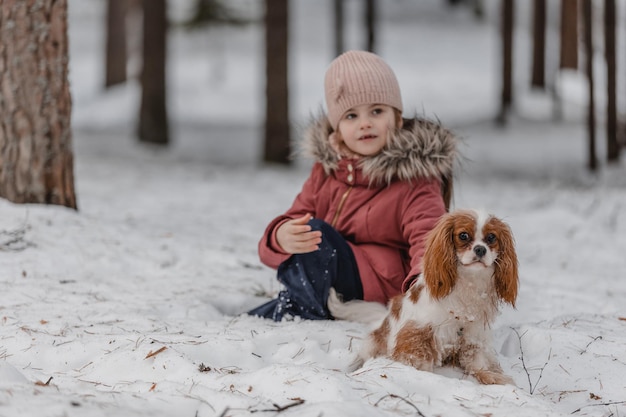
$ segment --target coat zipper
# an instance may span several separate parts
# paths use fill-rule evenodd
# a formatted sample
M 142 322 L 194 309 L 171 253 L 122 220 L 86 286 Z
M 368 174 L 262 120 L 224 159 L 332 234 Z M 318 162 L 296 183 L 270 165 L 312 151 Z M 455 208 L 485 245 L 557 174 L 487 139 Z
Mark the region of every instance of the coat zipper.
M 340 201 L 336 212 L 330 225 L 334 228 L 338 220 L 338 218 L 341 212 L 345 202 L 347 198 L 353 187 L 354 186 L 350 186 L 344 193 L 342 196 Z

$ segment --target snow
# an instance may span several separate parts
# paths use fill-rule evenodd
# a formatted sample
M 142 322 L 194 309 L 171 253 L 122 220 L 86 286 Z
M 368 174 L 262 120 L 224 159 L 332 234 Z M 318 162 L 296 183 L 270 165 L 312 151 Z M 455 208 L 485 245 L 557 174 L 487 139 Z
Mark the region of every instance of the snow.
M 171 37 L 170 90 L 173 143 L 169 149 L 140 146 L 132 135 L 139 91 L 134 81 L 106 92 L 101 89 L 102 16 L 105 2 L 70 0 L 70 31 L 76 182 L 79 212 L 56 206 L 20 205 L 0 201 L 0 416 L 242 416 L 254 414 L 293 416 L 476 416 L 626 416 L 626 258 L 626 173 L 623 160 L 594 174 L 586 171 L 585 90 L 581 75 L 567 74 L 558 78 L 563 100 L 563 119 L 554 121 L 550 96 L 526 90 L 525 65 L 519 65 L 515 113 L 505 128 L 492 123 L 497 110 L 497 3 L 489 0 L 487 22 L 478 24 L 466 10 L 448 11 L 440 2 L 384 2 L 380 53 L 397 71 L 408 111 L 438 118 L 462 136 L 463 161 L 456 178 L 454 206 L 484 208 L 509 222 L 515 234 L 520 261 L 521 287 L 516 309 L 505 307 L 494 326 L 495 346 L 505 372 L 515 380 L 517 386 L 483 386 L 451 368 L 428 374 L 379 357 L 352 374 L 344 371 L 368 331 L 363 325 L 338 321 L 277 323 L 240 314 L 277 292 L 274 272 L 260 264 L 255 247 L 268 221 L 288 207 L 308 173 L 304 161 L 290 168 L 259 164 L 263 104 L 262 32 L 257 24 L 243 29 L 221 28 L 189 34 L 176 29 Z M 293 4 L 293 120 L 299 126 L 322 105 L 322 74 L 332 54 L 331 30 L 322 30 L 331 3 L 296 0 Z M 353 18 L 349 26 L 349 41 L 356 44 L 358 24 Z M 518 55 L 529 44 L 523 24 Z M 360 3 L 349 1 L 354 16 Z

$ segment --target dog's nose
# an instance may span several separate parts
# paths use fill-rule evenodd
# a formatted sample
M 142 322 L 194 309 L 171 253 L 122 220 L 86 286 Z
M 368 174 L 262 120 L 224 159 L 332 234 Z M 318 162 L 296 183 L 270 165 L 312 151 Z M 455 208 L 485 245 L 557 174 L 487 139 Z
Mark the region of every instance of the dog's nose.
M 486 249 L 484 246 L 480 245 L 474 248 L 474 253 L 480 258 L 481 258 L 485 255 L 487 250 Z

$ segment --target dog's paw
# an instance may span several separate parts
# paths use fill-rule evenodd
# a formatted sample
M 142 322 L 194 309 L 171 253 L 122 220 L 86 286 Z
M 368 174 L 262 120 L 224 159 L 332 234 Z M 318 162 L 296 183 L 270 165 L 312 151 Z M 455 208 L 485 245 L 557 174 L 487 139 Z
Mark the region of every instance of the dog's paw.
M 479 383 L 487 385 L 494 385 L 492 384 L 501 385 L 515 385 L 513 379 L 506 375 L 502 373 L 485 370 L 479 370 L 472 375 L 477 379 Z

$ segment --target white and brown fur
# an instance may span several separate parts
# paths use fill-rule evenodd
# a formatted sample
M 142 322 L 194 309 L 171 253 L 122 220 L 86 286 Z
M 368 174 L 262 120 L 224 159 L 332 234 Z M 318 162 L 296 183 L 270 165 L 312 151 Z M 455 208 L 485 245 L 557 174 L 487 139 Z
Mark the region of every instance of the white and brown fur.
M 377 320 L 382 322 L 370 335 L 350 368 L 359 369 L 368 358 L 385 356 L 421 370 L 430 371 L 445 365 L 458 366 L 483 384 L 513 384 L 512 379 L 504 374 L 493 348 L 490 328 L 503 302 L 515 306 L 518 288 L 518 263 L 511 229 L 498 218 L 473 210 L 462 210 L 444 215 L 427 238 L 422 273 L 406 293 L 393 297 L 384 313 L 380 304 L 361 301 L 341 302 L 332 290 L 328 305 L 333 317 L 364 322 Z

